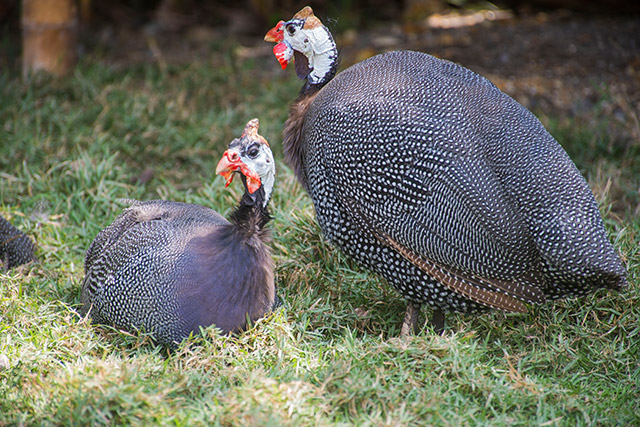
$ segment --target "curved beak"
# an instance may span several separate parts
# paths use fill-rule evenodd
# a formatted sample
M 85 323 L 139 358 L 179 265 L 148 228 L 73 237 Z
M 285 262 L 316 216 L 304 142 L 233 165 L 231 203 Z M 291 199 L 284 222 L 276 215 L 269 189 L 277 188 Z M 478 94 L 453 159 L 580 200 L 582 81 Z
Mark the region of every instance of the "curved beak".
M 216 168 L 216 174 L 222 175 L 226 182 L 224 187 L 227 187 L 233 181 L 234 173 L 238 171 L 246 177 L 246 182 L 248 193 L 253 193 L 261 187 L 261 180 L 259 175 L 249 168 L 242 160 L 238 151 L 231 149 L 226 149 Z
M 283 41 L 284 37 L 283 33 L 284 21 L 280 20 L 277 25 L 267 32 L 263 40 L 267 42 L 272 42 L 279 43 Z
M 240 159 L 240 154 L 234 150 L 229 149 L 224 152 L 222 157 L 218 163 L 216 169 L 216 174 L 222 175 L 226 182 L 224 187 L 227 187 L 233 180 L 233 176 L 235 171 L 242 167 L 243 163 Z

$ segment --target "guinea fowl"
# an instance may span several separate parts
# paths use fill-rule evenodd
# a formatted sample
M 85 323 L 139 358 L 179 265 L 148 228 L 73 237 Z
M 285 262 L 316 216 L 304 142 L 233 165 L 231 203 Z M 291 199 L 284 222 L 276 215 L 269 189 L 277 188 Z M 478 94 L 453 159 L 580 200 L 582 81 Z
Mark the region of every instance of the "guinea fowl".
M 35 246 L 32 240 L 25 234 L 19 230 L 4 218 L 0 217 L 0 270 L 4 268 L 7 270 L 19 265 L 27 263 L 34 259 Z
M 175 348 L 179 342 L 202 327 L 214 325 L 226 333 L 241 331 L 247 327 L 247 319 L 253 322 L 267 314 L 278 300 L 275 294 L 273 265 L 268 245 L 269 233 L 263 228 L 271 218 L 266 208 L 275 180 L 275 166 L 272 153 L 266 140 L 258 134 L 259 119 L 253 119 L 247 124 L 241 137 L 233 140 L 217 165 L 216 172 L 224 177 L 228 186 L 236 173 L 240 174 L 245 190 L 243 197 L 228 221 L 214 210 L 198 205 L 158 200 L 134 203 L 97 235 L 86 254 L 85 269 L 86 274 L 82 288 L 83 313 L 88 313 L 94 322 L 109 324 L 121 329 L 147 331 L 160 344 Z
M 433 326 L 440 331 L 444 325 L 444 311 L 475 312 L 491 307 L 511 312 L 527 312 L 527 303 L 542 304 L 548 299 L 583 295 L 598 288 L 622 289 L 626 283 L 626 270 L 607 237 L 593 194 L 568 155 L 534 115 L 481 76 L 456 64 L 420 52 L 398 51 L 381 54 L 354 65 L 336 75 L 339 55 L 332 35 L 307 6 L 287 22 L 281 21 L 265 35 L 265 41 L 277 43 L 273 51 L 283 68 L 294 58 L 296 72 L 305 82 L 284 127 L 284 156 L 311 197 L 323 234 L 359 264 L 384 276 L 409 302 L 401 333 L 405 334 L 416 327 L 419 308 L 425 302 L 434 309 Z

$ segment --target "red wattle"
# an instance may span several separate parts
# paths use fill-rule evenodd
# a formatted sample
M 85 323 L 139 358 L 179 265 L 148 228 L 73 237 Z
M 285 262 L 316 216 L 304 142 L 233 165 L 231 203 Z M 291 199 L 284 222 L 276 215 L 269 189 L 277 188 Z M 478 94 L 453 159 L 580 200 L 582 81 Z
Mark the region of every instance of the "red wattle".
M 290 45 L 286 42 L 280 42 L 273 47 L 273 52 L 281 66 L 283 70 L 286 68 L 294 52 Z

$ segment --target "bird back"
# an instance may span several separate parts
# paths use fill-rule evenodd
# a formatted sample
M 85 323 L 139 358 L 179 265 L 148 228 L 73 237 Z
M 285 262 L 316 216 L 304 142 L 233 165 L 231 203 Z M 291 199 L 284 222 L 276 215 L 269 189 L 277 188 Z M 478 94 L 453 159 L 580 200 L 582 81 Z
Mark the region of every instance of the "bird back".
M 373 232 L 380 233 L 432 262 L 491 279 L 534 281 L 549 298 L 581 294 L 597 287 L 621 288 L 625 283 L 625 269 L 608 239 L 591 190 L 567 154 L 533 114 L 498 89 L 486 79 L 467 69 L 422 53 L 399 51 L 376 56 L 353 66 L 340 73 L 318 93 L 308 110 L 303 131 L 304 179 L 314 202 L 319 222 L 327 238 L 340 241 L 345 228 L 364 221 Z M 343 242 L 347 247 L 358 242 Z

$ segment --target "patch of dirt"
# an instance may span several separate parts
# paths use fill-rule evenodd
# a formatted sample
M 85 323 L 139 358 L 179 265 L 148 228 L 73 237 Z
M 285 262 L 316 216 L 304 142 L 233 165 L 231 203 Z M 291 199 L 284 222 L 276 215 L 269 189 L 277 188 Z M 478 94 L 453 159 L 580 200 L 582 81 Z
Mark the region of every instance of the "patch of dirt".
M 398 49 L 417 50 L 456 62 L 488 78 L 502 90 L 536 113 L 558 118 L 588 115 L 597 107 L 601 114 L 609 115 L 624 127 L 630 139 L 640 142 L 640 16 L 617 15 L 608 17 L 557 10 L 552 12 L 516 15 L 509 11 L 469 12 L 465 15 L 437 15 L 418 22 L 395 21 L 365 30 L 351 30 L 335 35 L 341 51 L 343 68 L 381 52 Z M 113 63 L 125 66 L 136 61 L 156 61 L 160 63 L 187 63 L 191 61 L 209 61 L 215 64 L 216 44 L 240 42 L 243 47 L 237 51 L 237 55 L 254 57 L 267 77 L 281 72 L 271 53 L 272 44 L 262 42 L 262 34 L 249 35 L 235 30 L 230 23 L 228 27 L 188 26 L 178 33 L 158 29 L 157 24 L 151 24 L 141 30 L 107 28 L 97 40 L 98 45 L 112 45 L 106 48 Z M 451 28 L 441 28 L 457 23 L 462 25 Z
M 604 117 L 609 118 L 617 139 L 625 145 L 640 144 L 640 15 L 615 15 L 583 14 L 561 10 L 515 14 L 508 10 L 475 11 L 441 13 L 419 20 L 396 19 L 374 25 L 365 30 L 351 29 L 334 35 L 341 51 L 342 68 L 384 51 L 406 49 L 425 52 L 460 64 L 488 78 L 502 90 L 535 113 L 557 119 L 580 118 L 586 122 Z M 282 73 L 271 52 L 273 45 L 262 41 L 263 34 L 270 28 L 234 9 L 227 13 L 240 15 L 216 27 L 182 18 L 169 26 L 157 19 L 145 24 L 119 23 L 83 29 L 80 57 L 97 53 L 112 67 L 126 67 L 136 63 L 155 62 L 161 67 L 171 64 L 207 63 L 214 67 L 229 59 L 223 45 L 242 46 L 234 51 L 234 55 L 253 58 L 261 74 L 258 78 L 268 79 Z M 248 26 L 237 26 L 238 21 L 253 23 Z M 0 67 L 8 60 L 0 58 Z
M 603 17 L 583 15 L 562 11 L 517 16 L 507 13 L 502 18 L 454 28 L 430 28 L 426 24 L 410 27 L 392 26 L 374 30 L 367 34 L 348 34 L 344 38 L 343 65 L 357 61 L 371 54 L 399 48 L 421 51 L 456 62 L 488 78 L 501 89 L 529 108 L 550 115 L 579 115 L 590 110 L 605 97 L 621 97 L 622 109 L 635 111 L 636 119 L 640 113 L 640 17 Z M 437 21 L 430 19 L 431 23 L 437 25 Z

